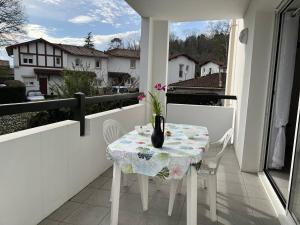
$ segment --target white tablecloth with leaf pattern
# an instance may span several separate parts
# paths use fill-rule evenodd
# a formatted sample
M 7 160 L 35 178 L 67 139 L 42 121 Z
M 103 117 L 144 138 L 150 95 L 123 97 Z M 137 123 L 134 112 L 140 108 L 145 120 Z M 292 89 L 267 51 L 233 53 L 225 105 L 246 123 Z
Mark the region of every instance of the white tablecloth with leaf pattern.
M 121 168 L 123 173 L 136 173 L 148 176 L 159 176 L 165 179 L 181 179 L 188 171 L 189 167 L 193 164 L 197 165 L 202 162 L 203 152 L 208 149 L 209 141 L 208 131 L 206 127 L 190 125 L 167 123 L 165 129 L 171 132 L 171 136 L 165 136 L 164 144 L 162 148 L 154 148 L 151 143 L 151 136 L 153 129 L 151 124 L 147 124 L 144 134 L 140 135 L 135 130 L 130 132 L 108 146 L 107 151 L 107 155 L 109 159 L 116 161 Z M 185 136 L 185 131 L 190 129 L 196 130 L 196 136 L 190 139 Z

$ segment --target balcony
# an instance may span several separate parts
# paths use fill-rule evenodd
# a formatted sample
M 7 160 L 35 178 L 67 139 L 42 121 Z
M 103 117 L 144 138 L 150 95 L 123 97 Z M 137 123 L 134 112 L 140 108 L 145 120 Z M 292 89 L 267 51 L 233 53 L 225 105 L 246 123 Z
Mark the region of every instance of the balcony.
M 80 122 L 70 120 L 9 134 L 0 136 L 0 157 L 1 185 L 0 196 L 2 200 L 0 204 L 1 211 L 0 224 L 6 225 L 33 224 L 47 225 L 58 224 L 89 225 L 108 225 L 110 218 L 110 204 L 109 200 L 112 176 L 112 162 L 106 159 L 106 146 L 102 136 L 102 123 L 109 118 L 119 120 L 128 131 L 133 129 L 136 124 L 146 124 L 146 104 L 137 104 L 123 108 L 90 115 L 85 117 L 85 136 L 80 136 Z M 234 147 L 232 145 L 222 160 L 218 176 L 218 187 L 217 204 L 218 224 L 239 224 L 275 225 L 279 223 L 266 194 L 257 175 L 253 174 L 240 172 L 240 167 L 236 158 Z M 182 188 L 182 193 L 177 196 L 172 217 L 167 216 L 169 192 L 169 185 L 166 181 L 155 178 L 149 181 L 149 210 L 143 213 L 136 175 L 129 175 L 129 186 L 121 189 L 119 224 L 127 225 L 142 225 L 151 224 L 155 225 L 178 224 L 185 224 L 186 206 L 185 188 Z M 167 104 L 167 121 L 175 123 L 200 124 L 208 127 L 211 139 L 215 140 L 223 134 L 232 125 L 233 113 L 233 108 L 228 107 L 173 104 Z M 213 224 L 210 219 L 207 190 L 202 188 L 200 178 L 198 193 L 198 224 Z
M 261 184 L 257 175 L 240 172 L 238 164 L 233 149 L 229 149 L 222 161 L 220 170 L 218 174 L 218 183 L 217 206 L 218 222 L 214 223 L 210 221 L 209 213 L 208 196 L 206 189 L 199 188 L 198 193 L 198 224 L 203 225 L 217 224 L 236 225 L 279 225 L 276 215 Z M 169 186 L 165 181 L 159 180 L 150 180 L 149 189 L 149 210 L 143 213 L 142 208 L 137 180 L 135 175 L 129 175 L 129 187 L 123 187 L 120 200 L 119 224 L 126 225 L 182 225 L 186 224 L 186 216 L 185 193 L 178 194 L 176 200 L 172 217 L 167 216 L 169 192 Z M 38 225 L 71 224 L 110 225 L 110 204 L 109 200 L 112 177 L 112 168 L 109 168 L 86 187 Z

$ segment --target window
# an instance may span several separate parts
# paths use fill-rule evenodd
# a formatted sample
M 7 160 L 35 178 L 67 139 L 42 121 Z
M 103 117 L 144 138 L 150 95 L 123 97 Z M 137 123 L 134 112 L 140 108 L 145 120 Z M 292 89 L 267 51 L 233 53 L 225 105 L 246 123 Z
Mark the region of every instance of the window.
M 186 71 L 189 71 L 189 65 L 186 65 Z
M 96 62 L 96 68 L 101 68 L 101 59 L 97 59 Z
M 205 68 L 203 68 L 203 73 L 205 73 Z
M 60 58 L 58 57 L 56 57 L 56 64 L 59 65 L 60 65 Z
M 76 58 L 75 61 L 75 65 L 78 66 L 80 65 L 81 61 L 79 58 Z
M 23 63 L 26 64 L 33 64 L 33 56 L 32 55 L 28 55 L 24 56 L 23 54 Z
M 212 68 L 209 68 L 209 74 L 212 74 Z
M 180 64 L 179 67 L 179 77 L 182 78 L 183 76 L 183 69 L 184 65 L 182 64 Z
M 136 60 L 135 59 L 131 59 L 130 62 L 130 67 L 131 69 L 135 69 L 136 67 Z

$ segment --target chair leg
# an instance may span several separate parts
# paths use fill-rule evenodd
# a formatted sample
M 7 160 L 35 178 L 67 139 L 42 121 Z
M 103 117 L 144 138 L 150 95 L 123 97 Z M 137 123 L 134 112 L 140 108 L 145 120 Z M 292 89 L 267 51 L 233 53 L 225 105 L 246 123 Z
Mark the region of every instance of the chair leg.
M 217 179 L 216 175 L 210 175 L 209 177 L 208 175 L 209 191 L 208 189 L 209 193 L 210 209 L 210 216 L 212 221 L 216 221 L 217 220 L 216 211 L 216 204 L 217 186 Z
M 179 184 L 180 181 L 176 180 L 171 180 L 170 183 L 170 194 L 169 198 L 168 215 L 171 216 L 172 214 L 174 204 L 177 191 Z
M 113 182 L 112 195 L 111 214 L 111 225 L 117 225 L 118 223 L 119 205 L 120 190 L 121 174 L 121 170 L 117 163 L 114 163 L 113 171 L 114 169 L 113 176 Z
M 148 177 L 143 175 L 138 175 L 138 180 L 140 188 L 142 204 L 143 208 L 143 211 L 147 211 L 148 209 Z

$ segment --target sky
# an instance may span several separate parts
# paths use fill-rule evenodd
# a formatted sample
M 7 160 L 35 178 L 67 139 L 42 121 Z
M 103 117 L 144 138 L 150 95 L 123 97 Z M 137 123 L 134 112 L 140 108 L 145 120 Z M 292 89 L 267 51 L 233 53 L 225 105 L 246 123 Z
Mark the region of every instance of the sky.
M 93 34 L 96 48 L 100 50 L 107 50 L 109 41 L 116 36 L 123 39 L 125 43 L 132 40 L 139 41 L 140 35 L 141 17 L 123 0 L 22 0 L 27 20 L 25 27 L 26 34 L 18 37 L 17 41 L 21 42 L 39 38 L 43 38 L 54 43 L 61 43 L 77 45 L 82 45 L 85 36 L 90 32 Z M 201 33 L 205 32 L 207 23 L 204 21 L 198 21 L 196 22 L 183 22 L 171 23 L 171 32 L 177 36 L 183 38 L 192 33 Z M 3 48 L 0 52 L 0 59 L 10 59 Z

